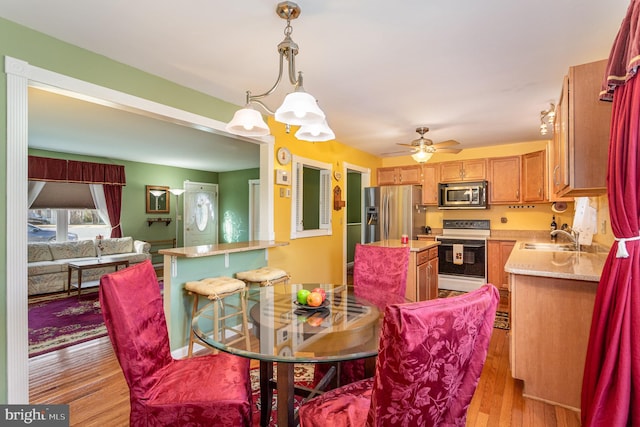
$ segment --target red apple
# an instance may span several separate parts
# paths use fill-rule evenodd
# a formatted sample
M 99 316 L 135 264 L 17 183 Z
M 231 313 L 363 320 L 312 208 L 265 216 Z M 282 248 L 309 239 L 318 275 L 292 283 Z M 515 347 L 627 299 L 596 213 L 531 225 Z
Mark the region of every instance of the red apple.
M 312 291 L 307 297 L 307 305 L 311 307 L 317 307 L 321 305 L 323 301 L 321 293 Z
M 321 294 L 322 296 L 322 301 L 324 302 L 326 298 L 326 291 L 324 289 L 320 288 L 315 288 L 311 291 L 314 292 L 316 292 Z

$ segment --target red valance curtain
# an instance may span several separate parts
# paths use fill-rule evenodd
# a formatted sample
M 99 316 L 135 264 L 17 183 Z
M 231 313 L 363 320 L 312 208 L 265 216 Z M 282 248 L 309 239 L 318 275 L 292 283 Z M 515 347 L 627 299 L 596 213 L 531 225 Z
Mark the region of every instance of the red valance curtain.
M 126 185 L 125 171 L 124 166 L 87 162 L 31 156 L 28 156 L 28 174 L 29 180 L 36 181 L 47 181 L 94 184 L 99 184 L 116 185 L 121 186 Z
M 28 176 L 30 181 L 62 182 L 88 184 L 102 184 L 111 228 L 111 238 L 122 237 L 122 232 L 120 224 L 122 197 L 122 188 L 126 183 L 124 166 L 50 158 L 32 156 L 28 156 Z
M 640 426 L 640 304 L 640 133 L 640 82 L 636 75 L 640 59 L 640 0 L 632 0 L 612 49 L 605 78 L 605 88 L 600 97 L 613 100 L 607 181 L 607 189 L 612 230 L 616 240 L 607 259 L 597 291 L 583 379 L 581 409 L 582 425 L 586 427 L 597 426 L 607 427 Z

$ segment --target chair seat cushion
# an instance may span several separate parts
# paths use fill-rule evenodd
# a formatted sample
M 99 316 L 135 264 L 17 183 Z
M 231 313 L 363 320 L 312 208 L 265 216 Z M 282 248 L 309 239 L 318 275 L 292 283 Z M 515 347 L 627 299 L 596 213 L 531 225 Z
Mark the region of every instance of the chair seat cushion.
M 236 278 L 238 279 L 256 283 L 267 281 L 270 281 L 288 276 L 287 272 L 281 269 L 273 267 L 263 267 L 258 269 L 241 272 L 236 273 Z
M 149 389 L 145 397 L 148 425 L 201 425 L 197 421 L 208 420 L 209 425 L 239 426 L 250 424 L 251 410 L 251 395 L 249 369 L 249 359 L 223 353 L 186 359 L 176 360 L 154 374 L 158 379 L 157 383 Z M 190 405 L 196 401 L 198 405 Z
M 327 392 L 318 397 L 312 399 L 300 407 L 299 412 L 301 422 L 300 427 L 321 427 L 337 425 L 360 426 L 365 426 L 370 406 L 373 386 L 373 378 L 358 381 L 336 389 Z
M 185 282 L 185 289 L 191 292 L 211 298 L 215 298 L 219 295 L 239 290 L 245 288 L 245 284 L 243 281 L 228 277 L 218 277 L 214 278 L 208 278 L 197 281 Z

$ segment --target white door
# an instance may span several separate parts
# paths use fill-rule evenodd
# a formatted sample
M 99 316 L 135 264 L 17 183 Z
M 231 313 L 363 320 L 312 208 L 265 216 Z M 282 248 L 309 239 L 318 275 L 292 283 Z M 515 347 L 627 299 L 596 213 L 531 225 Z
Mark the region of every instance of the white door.
M 184 187 L 185 191 L 184 196 L 184 247 L 202 245 L 217 244 L 218 238 L 218 185 L 206 183 L 185 182 Z
M 249 180 L 249 240 L 259 240 L 260 232 L 260 180 L 256 179 L 257 180 Z

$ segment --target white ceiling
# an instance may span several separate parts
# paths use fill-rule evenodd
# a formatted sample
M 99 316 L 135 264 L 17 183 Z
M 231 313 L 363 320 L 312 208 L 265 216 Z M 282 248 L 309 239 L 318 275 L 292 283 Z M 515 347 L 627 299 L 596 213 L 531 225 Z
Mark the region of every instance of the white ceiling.
M 304 72 L 304 87 L 317 98 L 340 142 L 377 155 L 399 150 L 396 143 L 406 143 L 416 138 L 415 127 L 424 125 L 432 128 L 427 136 L 436 142 L 455 138 L 465 148 L 546 139 L 538 133 L 540 112 L 558 99 L 563 76 L 570 66 L 606 58 L 630 1 L 626 0 L 541 0 L 535 1 L 477 0 L 442 1 L 406 0 L 394 2 L 377 0 L 298 0 L 302 13 L 293 23 L 292 37 L 301 50 L 296 58 L 297 69 Z M 277 1 L 251 0 L 222 2 L 218 0 L 173 2 L 164 0 L 111 1 L 85 0 L 0 0 L 0 16 L 108 57 L 238 105 L 244 104 L 244 92 L 263 93 L 275 82 L 278 68 L 277 44 L 282 40 L 285 23 L 275 12 Z M 184 161 L 185 166 L 203 156 L 201 150 L 187 151 L 182 143 L 177 154 L 162 142 L 166 129 L 156 137 L 156 149 Z M 283 87 L 264 100 L 274 110 L 291 87 L 285 79 Z M 109 130 L 117 129 L 112 120 L 101 135 L 113 152 L 122 136 L 108 142 Z M 129 140 L 126 150 L 133 149 Z M 153 148 L 145 147 L 150 156 Z

